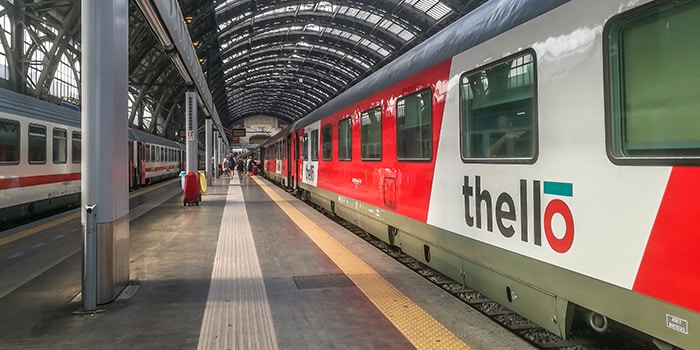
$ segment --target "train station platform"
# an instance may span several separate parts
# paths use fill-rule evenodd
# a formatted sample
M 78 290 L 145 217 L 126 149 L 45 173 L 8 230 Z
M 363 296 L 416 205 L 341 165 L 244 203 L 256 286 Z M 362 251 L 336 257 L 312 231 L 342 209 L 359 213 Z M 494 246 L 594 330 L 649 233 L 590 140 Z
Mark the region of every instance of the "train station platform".
M 264 349 L 533 349 L 526 342 L 291 195 L 260 177 L 231 178 L 221 177 L 209 186 L 199 206 L 184 207 L 178 190 L 162 191 L 169 197 L 162 204 L 132 220 L 130 226 L 130 284 L 115 302 L 99 306 L 100 312 L 89 314 L 80 313 L 81 254 L 76 252 L 0 298 L 0 349 Z M 60 225 L 52 230 L 70 230 Z

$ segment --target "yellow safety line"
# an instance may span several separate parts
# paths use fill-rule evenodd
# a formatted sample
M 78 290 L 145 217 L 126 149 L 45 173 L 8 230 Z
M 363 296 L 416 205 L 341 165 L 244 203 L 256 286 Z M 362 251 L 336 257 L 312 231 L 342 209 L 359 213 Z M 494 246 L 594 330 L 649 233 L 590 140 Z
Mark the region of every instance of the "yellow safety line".
M 9 236 L 0 238 L 0 246 L 4 245 L 39 232 L 78 218 L 79 218 L 82 213 L 78 212 L 52 221 L 17 233 Z M 170 181 L 154 186 L 150 186 L 146 189 L 138 192 L 135 192 L 129 195 L 130 199 L 137 196 L 143 195 L 147 193 L 165 186 L 171 184 L 172 181 Z
M 392 285 L 368 265 L 280 196 L 259 179 L 253 178 L 271 198 L 318 246 L 356 285 L 417 349 L 472 349 L 419 306 Z

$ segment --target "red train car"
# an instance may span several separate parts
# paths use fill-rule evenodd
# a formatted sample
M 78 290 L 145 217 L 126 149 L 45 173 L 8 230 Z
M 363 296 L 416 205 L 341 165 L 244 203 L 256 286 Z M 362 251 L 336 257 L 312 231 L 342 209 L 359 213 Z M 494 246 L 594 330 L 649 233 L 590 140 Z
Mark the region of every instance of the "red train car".
M 490 1 L 262 144 L 268 177 L 293 189 L 300 197 L 355 224 L 424 263 L 566 338 L 581 319 L 596 331 L 604 332 L 612 323 L 639 330 L 662 346 L 691 349 L 700 344 L 700 306 L 700 224 L 695 218 L 700 210 L 700 123 L 698 98 L 700 71 L 692 68 L 700 57 L 697 41 L 700 3 L 696 1 L 550 1 Z

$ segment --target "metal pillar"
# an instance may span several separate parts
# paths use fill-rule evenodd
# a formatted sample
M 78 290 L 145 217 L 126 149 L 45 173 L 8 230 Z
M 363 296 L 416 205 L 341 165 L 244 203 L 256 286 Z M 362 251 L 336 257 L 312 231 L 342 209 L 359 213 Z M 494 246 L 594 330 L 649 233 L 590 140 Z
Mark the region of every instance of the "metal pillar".
M 214 141 L 215 167 L 214 171 L 216 174 L 216 178 L 219 178 L 221 174 L 220 173 L 219 169 L 218 164 L 221 164 L 221 156 L 220 152 L 221 148 L 221 144 L 220 135 L 218 131 L 214 131 Z
M 82 0 L 81 87 L 82 161 L 81 167 L 82 207 L 86 208 L 81 215 L 84 242 L 83 253 L 83 305 L 86 311 L 95 311 L 95 305 L 113 301 L 129 281 L 129 234 L 128 177 L 124 175 L 128 166 L 128 113 L 127 109 L 128 73 L 128 0 L 108 0 L 102 1 Z
M 213 148 L 213 140 L 212 135 L 213 123 L 212 119 L 208 118 L 205 121 L 205 157 L 206 161 L 205 172 L 207 179 L 207 185 L 211 185 L 211 180 L 213 176 L 213 164 L 214 160 L 212 148 Z
M 185 112 L 186 114 L 186 155 L 187 159 L 186 168 L 187 173 L 192 172 L 197 173 L 199 169 L 198 168 L 198 120 L 197 99 L 196 92 L 192 91 L 185 92 L 186 104 Z

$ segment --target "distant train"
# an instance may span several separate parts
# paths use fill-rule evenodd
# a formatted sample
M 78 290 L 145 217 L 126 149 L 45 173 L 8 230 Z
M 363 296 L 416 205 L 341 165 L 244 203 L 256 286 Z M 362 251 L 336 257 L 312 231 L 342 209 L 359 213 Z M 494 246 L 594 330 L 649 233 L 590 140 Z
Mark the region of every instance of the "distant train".
M 81 147 L 80 112 L 0 88 L 0 226 L 19 220 L 30 218 L 61 208 L 80 205 Z M 135 129 L 129 129 L 128 153 L 129 169 L 125 169 L 125 176 L 129 176 L 130 189 L 178 176 L 184 167 L 185 145 Z M 204 159 L 201 151 L 199 163 L 203 165 Z
M 294 189 L 300 197 L 363 228 L 377 237 L 565 338 L 580 319 L 600 333 L 613 325 L 631 327 L 648 335 L 661 348 L 699 349 L 700 343 L 700 71 L 700 1 L 590 1 L 492 0 L 265 142 L 256 152 L 264 160 L 266 177 Z

